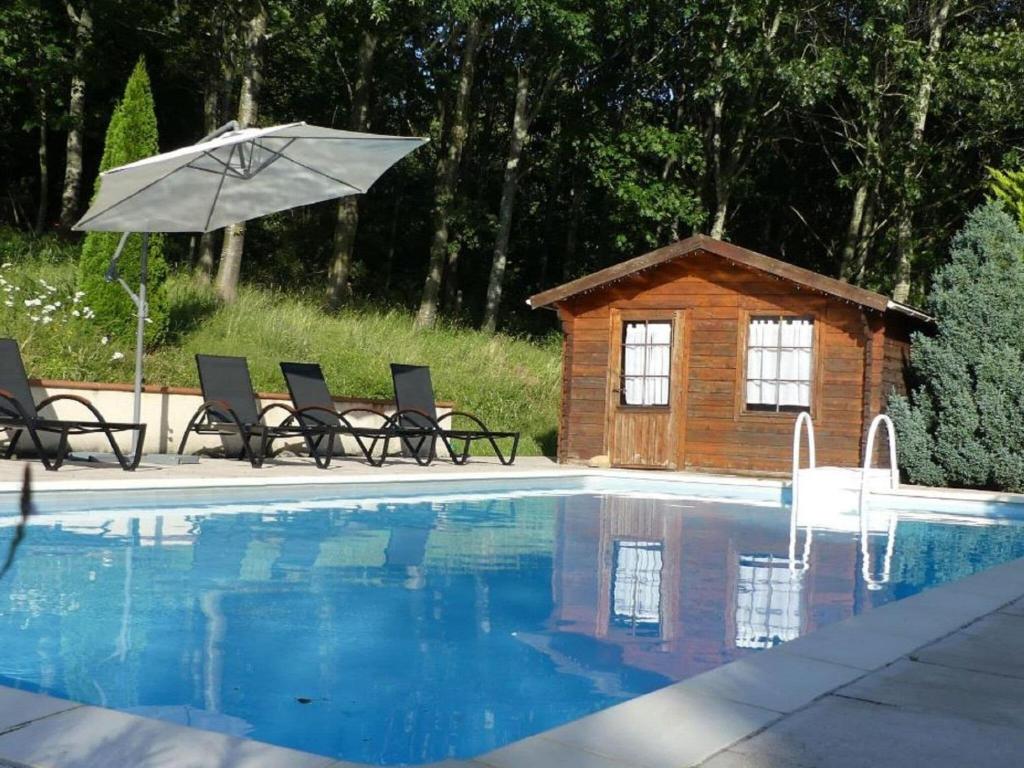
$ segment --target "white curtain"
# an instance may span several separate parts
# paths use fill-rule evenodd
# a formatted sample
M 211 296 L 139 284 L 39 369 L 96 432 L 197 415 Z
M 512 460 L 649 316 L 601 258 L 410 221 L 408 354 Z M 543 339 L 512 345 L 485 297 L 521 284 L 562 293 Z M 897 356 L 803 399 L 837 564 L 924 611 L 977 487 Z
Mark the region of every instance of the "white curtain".
M 747 404 L 809 407 L 813 337 L 813 320 L 799 318 L 765 319 L 751 319 L 748 332 L 747 373 Z
M 623 366 L 623 387 L 624 403 L 628 405 L 667 405 L 669 401 L 668 391 L 671 341 L 671 322 L 628 322 L 625 327 Z

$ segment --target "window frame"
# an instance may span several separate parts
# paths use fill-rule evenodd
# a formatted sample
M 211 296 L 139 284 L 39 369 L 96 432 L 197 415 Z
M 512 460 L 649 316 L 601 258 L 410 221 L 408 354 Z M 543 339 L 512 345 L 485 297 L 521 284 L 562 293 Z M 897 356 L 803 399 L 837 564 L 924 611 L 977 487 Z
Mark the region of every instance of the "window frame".
M 740 311 L 737 354 L 738 360 L 735 399 L 735 418 L 775 420 L 781 419 L 791 419 L 801 412 L 808 412 L 815 421 L 820 417 L 821 388 L 822 374 L 820 348 L 821 319 L 818 314 L 812 311 L 780 311 L 773 308 L 764 309 L 745 309 Z M 774 409 L 750 407 L 747 401 L 749 334 L 750 322 L 756 319 L 797 320 L 809 320 L 812 324 L 810 377 L 809 384 L 809 406 L 788 406 Z
M 675 317 L 659 317 L 656 313 L 652 315 L 621 316 L 620 321 L 621 329 L 619 333 L 617 355 L 618 353 L 617 379 L 613 392 L 617 397 L 616 407 L 631 411 L 639 410 L 670 411 L 672 407 L 673 395 L 672 389 L 673 381 L 673 367 L 675 352 L 677 324 Z M 642 323 L 647 327 L 653 324 L 667 324 L 669 328 L 669 338 L 667 344 L 652 345 L 645 342 L 643 346 L 645 350 L 644 372 L 641 376 L 631 375 L 627 376 L 625 367 L 626 339 L 628 325 Z M 666 380 L 666 403 L 626 403 L 626 378 L 642 380 L 644 391 L 647 379 Z M 647 374 L 646 369 L 646 350 L 653 346 L 666 347 L 668 354 L 668 372 L 664 374 Z

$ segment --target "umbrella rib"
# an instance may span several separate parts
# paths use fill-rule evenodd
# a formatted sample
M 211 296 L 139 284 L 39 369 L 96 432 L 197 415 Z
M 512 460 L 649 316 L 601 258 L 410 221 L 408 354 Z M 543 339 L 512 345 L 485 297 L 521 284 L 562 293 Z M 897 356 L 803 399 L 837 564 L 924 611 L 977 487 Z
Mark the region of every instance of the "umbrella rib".
M 204 225 L 204 232 L 208 232 L 211 221 L 224 183 L 226 179 L 231 160 L 234 155 L 236 150 L 239 145 L 232 145 L 227 160 L 224 164 L 224 170 L 221 175 L 216 191 L 210 206 L 206 221 Z
M 365 194 L 365 190 L 358 187 L 343 180 L 330 175 L 297 160 L 282 152 L 280 157 L 293 163 L 311 172 L 324 177 L 332 181 L 350 188 L 361 194 Z
M 180 165 L 137 190 L 129 195 L 118 200 L 102 210 L 97 212 L 91 216 L 83 219 L 75 225 L 78 228 L 87 223 L 110 211 L 135 197 L 168 178 L 188 165 Z

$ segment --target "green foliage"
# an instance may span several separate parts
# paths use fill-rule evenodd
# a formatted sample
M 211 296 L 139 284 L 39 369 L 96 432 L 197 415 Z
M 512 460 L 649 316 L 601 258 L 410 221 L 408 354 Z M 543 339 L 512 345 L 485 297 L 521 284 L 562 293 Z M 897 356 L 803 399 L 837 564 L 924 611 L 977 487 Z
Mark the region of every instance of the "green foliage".
M 1018 491 L 1024 489 L 1024 341 L 1024 234 L 998 203 L 990 203 L 975 210 L 951 244 L 949 263 L 936 272 L 927 308 L 939 323 L 935 336 L 915 335 L 910 365 L 917 384 L 909 398 L 894 397 L 889 409 L 898 431 L 901 464 L 910 480 L 916 483 L 990 488 Z
M 996 198 L 1002 201 L 1017 218 L 1022 229 L 1024 229 L 1024 167 L 1014 170 L 1002 171 L 998 169 L 988 168 L 991 175 L 991 189 Z
M 149 80 L 144 61 L 140 59 L 128 80 L 123 98 L 115 108 L 108 127 L 100 170 L 105 171 L 149 156 L 159 151 L 155 109 Z M 119 339 L 131 339 L 136 327 L 136 311 L 134 305 L 119 283 L 105 281 L 106 272 L 121 235 L 113 232 L 89 232 L 84 240 L 78 272 L 78 288 L 90 296 L 99 324 L 109 333 Z M 163 237 L 157 233 L 149 237 L 148 264 L 148 323 L 146 331 L 146 343 L 151 345 L 160 340 L 166 331 L 167 323 L 166 290 L 167 266 L 163 256 Z M 119 263 L 119 273 L 133 289 L 139 284 L 142 235 L 132 235 L 126 244 Z M 102 179 L 97 177 L 96 188 L 97 193 Z
M 98 324 L 88 296 L 76 289 L 75 247 L 55 237 L 33 237 L 0 227 L 0 336 L 14 338 L 20 343 L 30 375 L 60 379 L 83 380 L 110 378 L 129 380 L 131 370 L 131 356 L 125 346 L 110 338 Z

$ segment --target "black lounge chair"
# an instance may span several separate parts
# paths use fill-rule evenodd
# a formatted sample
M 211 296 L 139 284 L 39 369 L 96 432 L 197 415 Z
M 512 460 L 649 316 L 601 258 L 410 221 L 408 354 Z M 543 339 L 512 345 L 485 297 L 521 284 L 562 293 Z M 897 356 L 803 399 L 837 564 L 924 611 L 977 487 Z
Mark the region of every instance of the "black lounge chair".
M 125 471 L 133 471 L 139 465 L 147 426 L 140 424 L 107 422 L 96 408 L 87 399 L 71 394 L 54 395 L 35 404 L 17 342 L 12 339 L 0 339 L 0 429 L 7 429 L 10 434 L 4 456 L 6 460 L 12 457 L 23 434 L 27 434 L 46 470 L 58 470 L 69 454 L 69 436 L 101 433 L 105 435 L 118 462 Z M 39 414 L 40 410 L 59 400 L 69 400 L 80 404 L 92 414 L 93 420 L 87 421 L 43 418 Z M 113 437 L 113 433 L 136 431 L 135 446 L 130 458 L 126 457 Z M 53 434 L 58 436 L 56 451 L 52 459 L 48 457 L 40 434 Z
M 358 407 L 337 411 L 320 366 L 314 363 L 281 362 L 280 366 L 299 421 L 315 429 L 329 429 L 331 434 L 352 436 L 367 462 L 378 467 L 383 464 L 387 456 L 389 441 L 395 436 L 392 419 L 372 409 Z M 349 417 L 356 413 L 370 413 L 381 418 L 381 424 L 378 428 L 354 426 Z M 324 435 L 313 432 L 305 436 L 310 455 L 317 456 L 324 454 Z M 378 444 L 383 441 L 379 457 L 375 458 Z
M 520 436 L 520 432 L 496 432 L 491 430 L 475 415 L 458 411 L 451 411 L 438 418 L 429 367 L 423 366 L 391 364 L 397 412 L 394 416 L 401 428 L 398 434 L 407 450 L 419 460 L 425 455 L 428 461 L 436 455 L 436 444 L 439 439 L 455 464 L 464 464 L 468 461 L 473 442 L 480 440 L 488 441 L 502 465 L 511 465 L 515 459 Z M 477 429 L 458 429 L 444 426 L 443 422 L 460 416 L 476 424 Z M 507 458 L 500 448 L 497 440 L 511 439 L 511 449 Z M 417 442 L 408 435 L 417 433 L 429 432 L 429 438 Z M 462 450 L 457 452 L 451 443 L 462 441 Z
M 197 354 L 196 359 L 204 401 L 191 419 L 179 445 L 178 454 L 183 455 L 187 440 L 191 433 L 208 435 L 237 436 L 242 444 L 238 459 L 247 459 L 254 468 L 261 467 L 275 439 L 301 437 L 308 441 L 315 437 L 320 445 L 326 439 L 326 449 L 312 453 L 318 467 L 325 468 L 330 465 L 336 433 L 331 427 L 321 424 L 309 424 L 298 418 L 303 414 L 284 403 L 273 403 L 260 409 L 257 404 L 245 358 Z M 275 426 L 263 424 L 264 415 L 275 409 L 284 409 L 288 417 L 279 425 Z M 251 442 L 258 439 L 258 449 L 254 450 Z

